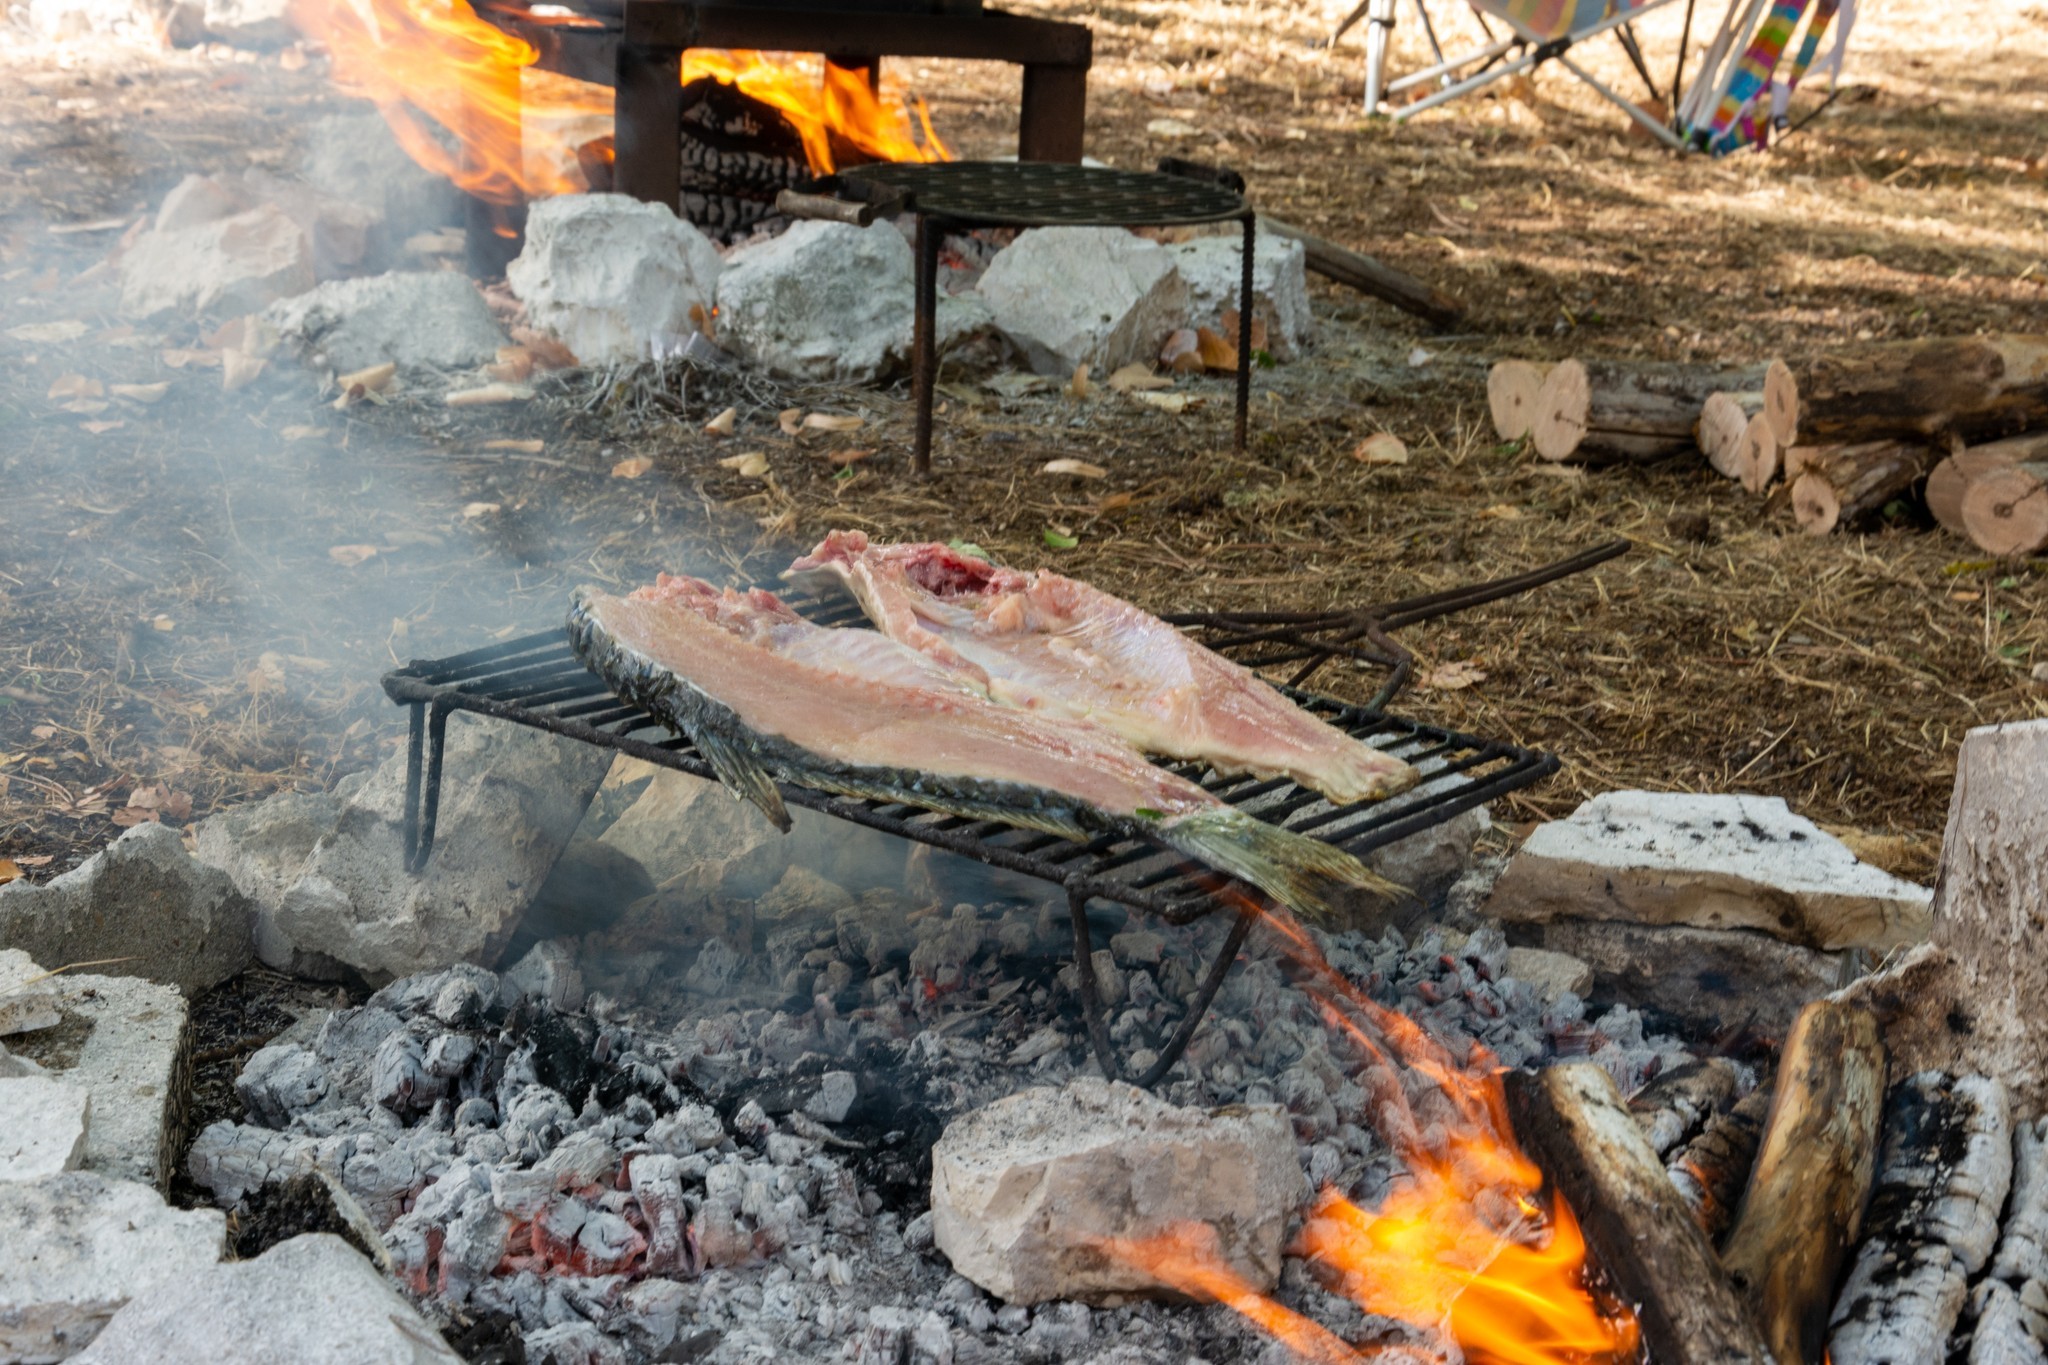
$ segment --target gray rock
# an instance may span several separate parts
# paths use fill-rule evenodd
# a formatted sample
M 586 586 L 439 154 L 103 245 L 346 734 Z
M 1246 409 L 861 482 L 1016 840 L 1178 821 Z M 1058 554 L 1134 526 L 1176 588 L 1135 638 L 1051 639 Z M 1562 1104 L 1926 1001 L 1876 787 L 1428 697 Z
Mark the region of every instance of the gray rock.
M 844 1122 L 859 1097 L 858 1079 L 848 1071 L 833 1071 L 824 1074 L 820 1079 L 818 1087 L 803 1104 L 803 1113 L 828 1124 L 839 1124 Z
M 1547 1003 L 1566 993 L 1583 998 L 1593 989 L 1595 972 L 1589 963 L 1564 953 L 1539 948 L 1509 947 L 1505 963 L 1506 976 L 1526 983 L 1535 991 L 1538 999 Z
M 169 1209 L 154 1188 L 83 1172 L 69 1172 L 36 1182 L 0 1184 L 0 1299 L 0 1360 L 38 1362 L 72 1358 L 97 1337 L 124 1303 L 163 1286 L 176 1294 L 200 1269 L 219 1260 L 225 1241 L 225 1220 L 218 1211 Z M 101 1354 L 99 1360 L 161 1360 L 148 1349 L 124 1356 Z
M 167 1182 L 182 1134 L 185 1091 L 181 1073 L 187 1045 L 187 1003 L 175 988 L 134 978 L 65 973 L 52 979 L 63 1020 L 56 1028 L 14 1039 L 20 1055 L 57 1079 L 85 1087 L 91 1094 L 91 1116 L 82 1163 L 83 1170 L 160 1186 Z M 0 993 L 43 970 L 22 952 L 0 949 Z
M 1099 377 L 1133 361 L 1153 359 L 1164 337 L 1187 324 L 1189 293 L 1167 248 L 1119 228 L 1043 228 L 1025 232 L 995 257 L 979 283 L 979 292 L 991 308 L 996 327 L 1021 351 L 1033 372 L 1065 379 L 1083 362 Z
M 283 1241 L 252 1261 L 217 1264 L 197 1272 L 182 1266 L 174 1278 L 135 1294 L 77 1360 L 83 1365 L 107 1365 L 144 1360 L 164 1365 L 270 1365 L 288 1360 L 296 1365 L 455 1365 L 461 1359 L 368 1260 L 337 1236 L 315 1232 Z
M 585 999 L 585 987 L 573 943 L 563 940 L 551 940 L 537 944 L 502 976 L 501 1000 L 507 1009 L 514 1008 L 524 999 L 543 1004 L 554 1013 L 572 1013 L 581 1009 Z
M 339 963 L 378 982 L 461 961 L 493 964 L 576 827 L 609 764 L 606 751 L 501 722 L 457 715 L 449 721 L 436 846 L 422 875 L 407 874 L 402 858 L 404 778 L 403 756 L 394 756 L 361 782 L 346 785 L 343 811 L 277 905 L 272 921 L 279 939 L 291 945 L 294 970 L 314 970 L 323 962 Z
M 285 792 L 211 816 L 194 829 L 198 858 L 222 870 L 256 908 L 252 930 L 254 951 L 261 962 L 280 970 L 292 969 L 295 948 L 276 926 L 275 913 L 286 892 L 299 878 L 318 843 L 336 831 L 344 805 L 334 794 Z M 338 965 L 317 975 L 333 976 Z
M 901 232 L 888 222 L 866 227 L 807 219 L 794 224 L 781 235 L 735 253 L 719 283 L 719 341 L 729 349 L 777 373 L 797 378 L 864 383 L 880 378 L 908 357 L 913 323 L 914 258 Z
M 29 1059 L 17 1056 L 8 1050 L 4 1044 L 0 1044 L 0 1079 L 7 1079 L 30 1076 L 40 1076 L 45 1074 L 43 1068 Z
M 368 259 L 393 264 L 402 245 L 413 234 L 434 230 L 459 221 L 462 196 L 446 178 L 420 165 L 401 147 L 381 113 L 334 115 L 315 121 L 307 127 L 302 173 L 309 184 L 328 195 L 366 206 L 377 215 Z
M 698 327 L 690 315 L 693 305 L 708 315 L 719 301 L 724 263 L 709 239 L 666 207 L 617 194 L 562 195 L 534 205 L 528 215 L 524 248 L 505 273 L 512 291 L 526 306 L 531 324 L 561 340 L 584 364 L 631 363 L 647 359 L 656 334 L 687 334 Z
M 61 1019 L 56 992 L 46 988 L 28 987 L 0 998 L 0 1037 L 37 1031 L 55 1026 Z
M 1763 1032 L 1783 1034 L 1802 1005 L 1849 983 L 1848 955 L 1817 952 L 1755 931 L 1700 929 L 1684 926 L 1646 926 L 1594 920 L 1560 920 L 1542 927 L 1543 947 L 1584 961 L 1594 969 L 1594 994 L 1640 1007 L 1654 1007 L 1707 1030 L 1745 1019 Z
M 1930 926 L 1930 892 L 1859 861 L 1847 847 L 1772 797 L 1610 791 L 1583 804 L 1570 818 L 1537 827 L 1510 862 L 1484 909 L 1504 921 L 1540 923 L 1563 917 L 1715 929 L 1750 929 L 1821 951 L 1860 946 L 1882 951 L 1924 941 Z
M 1085 1077 L 1058 1089 L 1034 1087 L 970 1113 L 950 1124 L 933 1149 L 932 1207 L 934 1239 L 959 1273 L 1012 1304 L 1062 1299 L 1100 1300 L 1162 1288 L 1142 1270 L 1102 1254 L 1099 1238 L 1144 1238 L 1187 1220 L 1212 1226 L 1221 1258 L 1254 1285 L 1269 1289 L 1278 1281 L 1285 1228 L 1307 1191 L 1288 1117 L 1278 1106 L 1242 1106 L 1214 1113 L 1170 1105 L 1132 1086 Z
M 265 317 L 311 366 L 348 373 L 391 361 L 403 368 L 461 369 L 490 362 L 507 340 L 484 301 L 465 276 L 451 272 L 396 272 L 367 278 L 333 281 L 272 306 Z
M 83 1157 L 90 1110 L 90 1092 L 81 1086 L 51 1077 L 37 1076 L 0 1080 L 0 1140 L 0 1182 L 38 1180 L 78 1168 Z
M 789 865 L 787 841 L 752 804 L 735 800 L 722 785 L 669 769 L 658 769 L 640 795 L 601 836 L 601 842 L 639 863 L 656 885 L 672 893 L 709 897 L 713 893 L 756 896 L 773 886 Z M 793 818 L 809 812 L 792 811 Z
M 1473 849 L 1479 837 L 1491 828 L 1489 811 L 1483 806 L 1468 810 L 1371 853 L 1365 860 L 1370 868 L 1408 890 L 1423 906 L 1433 905 L 1471 864 Z M 1429 791 L 1427 782 L 1420 790 Z
M 1255 237 L 1253 289 L 1254 317 L 1265 324 L 1266 350 L 1279 361 L 1296 359 L 1314 338 L 1306 280 L 1306 251 L 1300 242 L 1261 232 Z M 1242 286 L 1242 234 L 1234 229 L 1223 234 L 1198 238 L 1169 247 L 1176 268 L 1189 289 L 1191 323 L 1218 329 L 1234 346 L 1237 333 L 1224 330 L 1223 312 L 1237 309 Z
M 264 49 L 281 47 L 297 40 L 299 33 L 290 20 L 290 0 L 205 0 L 203 14 L 205 29 L 217 40 L 238 47 Z
M 285 212 L 273 204 L 262 204 L 245 211 L 187 228 L 146 231 L 124 251 L 120 259 L 121 309 L 132 317 L 147 319 L 172 314 L 238 314 L 256 311 L 276 300 L 305 292 L 316 284 L 313 249 L 305 231 Z
M 220 870 L 191 859 L 177 830 L 155 822 L 135 826 L 75 870 L 39 886 L 21 880 L 0 888 L 0 947 L 20 948 L 42 961 L 59 963 L 129 959 L 118 964 L 120 972 L 175 985 L 191 994 L 202 991 L 243 970 L 253 960 L 252 929 L 255 907 Z
M 296 1114 L 318 1107 L 330 1095 L 330 1075 L 322 1061 L 311 1049 L 295 1044 L 273 1044 L 258 1050 L 246 1063 L 235 1084 L 237 1095 L 256 1122 L 274 1129 L 285 1128 Z

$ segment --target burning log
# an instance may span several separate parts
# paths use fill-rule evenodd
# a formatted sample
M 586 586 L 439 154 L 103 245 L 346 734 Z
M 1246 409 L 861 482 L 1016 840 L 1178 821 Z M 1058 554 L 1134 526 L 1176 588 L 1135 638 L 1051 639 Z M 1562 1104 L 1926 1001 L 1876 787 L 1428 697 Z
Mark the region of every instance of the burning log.
M 1804 431 L 1836 441 L 1858 441 L 1951 431 L 1967 439 L 2048 426 L 2048 336 L 2007 335 L 2003 336 L 1942 338 L 1880 346 L 1818 359 L 1799 378 Z
M 1779 1365 L 1820 1365 L 1830 1299 L 1840 1267 L 1858 1233 L 1876 1159 L 1886 1059 L 1876 1016 L 1864 1007 L 1819 1000 L 1803 1009 L 1787 1039 L 1757 1162 L 1721 1258 L 1737 1288 L 1744 1293 Z
M 1550 367 L 1522 360 L 1504 360 L 1493 365 L 1489 372 L 1487 390 L 1490 413 L 1497 435 L 1504 441 L 1519 441 L 1529 434 L 1534 417 L 1538 395 Z
M 1731 1222 L 1754 1162 L 1771 1100 L 1771 1091 L 1759 1087 L 1725 1112 L 1712 1117 L 1697 1138 L 1678 1149 L 1667 1164 L 1667 1173 L 1704 1233 L 1718 1243 Z
M 1661 1075 L 1629 1101 L 1629 1107 L 1654 1151 L 1661 1157 L 1734 1102 L 1741 1078 L 1738 1068 L 1725 1058 L 1711 1057 L 1684 1064 Z
M 680 139 L 682 215 L 717 239 L 728 240 L 743 236 L 775 212 L 777 192 L 797 186 L 812 177 L 801 136 L 782 112 L 725 81 L 706 75 L 683 86 Z
M 1879 512 L 1891 501 L 1905 494 L 1930 471 L 1939 453 L 1922 440 L 1887 440 L 1804 451 L 1799 458 L 1799 470 L 1791 485 L 1791 505 L 1796 522 L 1808 535 L 1825 536 L 1840 526 Z
M 1942 527 L 1959 535 L 1968 535 L 1962 512 L 1962 502 L 1971 483 L 1983 476 L 2021 463 L 2048 461 L 2048 432 L 2037 432 L 2022 436 L 1969 446 L 1955 451 L 1936 465 L 1930 473 L 1924 494 L 1928 509 Z
M 1569 360 L 1552 369 L 1542 382 L 1529 435 L 1538 454 L 1551 461 L 1571 458 L 1582 462 L 1653 461 L 1680 453 L 1699 444 L 1698 426 L 1707 400 L 1717 393 L 1756 393 L 1759 412 L 1793 430 L 1797 426 L 1798 390 L 1789 369 L 1777 361 L 1743 370 L 1708 370 L 1692 366 L 1629 366 Z M 1773 438 L 1783 442 L 1775 426 Z
M 1535 1073 L 1515 1072 L 1507 1076 L 1507 1094 L 1518 1136 L 1578 1215 L 1590 1244 L 1623 1296 L 1636 1305 L 1648 1356 L 1662 1365 L 1764 1363 L 1772 1359 L 1706 1241 L 1602 1066 L 1577 1062 Z
M 1952 1077 L 1939 1072 L 1924 1072 L 1895 1087 L 1888 1103 L 1884 1166 L 1870 1210 L 1870 1237 L 1861 1247 L 1832 1315 L 1828 1353 L 1833 1365 L 1888 1365 L 1892 1362 L 1941 1361 L 1962 1309 L 1969 1281 L 1989 1261 L 2012 1174 L 2011 1102 L 2003 1086 L 1983 1076 Z

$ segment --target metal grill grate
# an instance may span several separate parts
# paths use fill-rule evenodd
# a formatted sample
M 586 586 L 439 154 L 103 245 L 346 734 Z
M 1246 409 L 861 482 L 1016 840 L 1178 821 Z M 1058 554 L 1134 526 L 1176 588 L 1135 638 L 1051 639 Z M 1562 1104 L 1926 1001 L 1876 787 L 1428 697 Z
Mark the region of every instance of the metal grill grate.
M 413 710 L 406 837 L 410 866 L 423 866 L 432 849 L 445 716 L 456 710 L 492 716 L 610 748 L 716 781 L 711 768 L 692 744 L 645 711 L 620 699 L 574 656 L 561 632 L 547 632 L 440 660 L 414 662 L 383 677 L 386 694 Z M 1363 855 L 1542 778 L 1558 768 L 1555 757 L 1508 744 L 1474 738 L 1305 693 L 1289 692 L 1299 703 L 1328 722 L 1421 768 L 1424 780 L 1408 793 L 1377 803 L 1338 807 L 1288 779 L 1220 775 L 1199 764 L 1165 764 L 1227 802 L 1276 824 Z M 1072 894 L 1112 900 L 1181 924 L 1218 908 L 1216 876 L 1143 839 L 1107 834 L 1083 843 L 996 822 L 941 815 L 894 802 L 852 800 L 784 785 L 785 800 L 1063 886 Z M 866 624 L 854 603 L 796 599 L 789 605 L 825 626 Z
M 905 195 L 912 210 L 960 225 L 1030 227 L 1106 224 L 1164 226 L 1204 224 L 1241 219 L 1250 211 L 1244 197 L 1224 186 L 1155 173 L 1046 162 L 959 161 L 928 163 L 883 163 L 844 171 L 831 180 L 869 200 Z

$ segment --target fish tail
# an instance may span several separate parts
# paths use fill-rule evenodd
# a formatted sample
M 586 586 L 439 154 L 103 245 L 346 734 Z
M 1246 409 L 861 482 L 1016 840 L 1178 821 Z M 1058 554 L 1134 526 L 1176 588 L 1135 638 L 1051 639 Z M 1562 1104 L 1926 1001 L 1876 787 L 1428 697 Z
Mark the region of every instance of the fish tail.
M 1336 913 L 1327 895 L 1337 885 L 1359 888 L 1380 901 L 1391 902 L 1407 895 L 1407 889 L 1370 871 L 1356 857 L 1328 843 L 1283 829 L 1234 808 L 1203 810 L 1158 828 L 1158 836 L 1173 848 L 1249 882 L 1291 908 L 1311 917 L 1330 918 Z

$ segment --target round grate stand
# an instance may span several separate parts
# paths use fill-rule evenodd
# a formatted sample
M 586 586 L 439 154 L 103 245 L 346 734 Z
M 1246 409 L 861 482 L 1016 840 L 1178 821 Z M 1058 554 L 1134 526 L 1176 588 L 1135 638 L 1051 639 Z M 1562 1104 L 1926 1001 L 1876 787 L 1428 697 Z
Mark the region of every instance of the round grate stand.
M 1243 195 L 1221 184 L 1163 174 L 1064 163 L 964 161 L 929 163 L 878 163 L 843 172 L 826 183 L 847 197 L 912 213 L 917 224 L 913 383 L 916 417 L 913 471 L 921 478 L 929 475 L 937 359 L 935 318 L 938 246 L 945 230 L 985 227 L 1165 227 L 1240 221 L 1243 232 L 1233 447 L 1241 454 L 1246 448 L 1250 385 L 1255 214 Z

